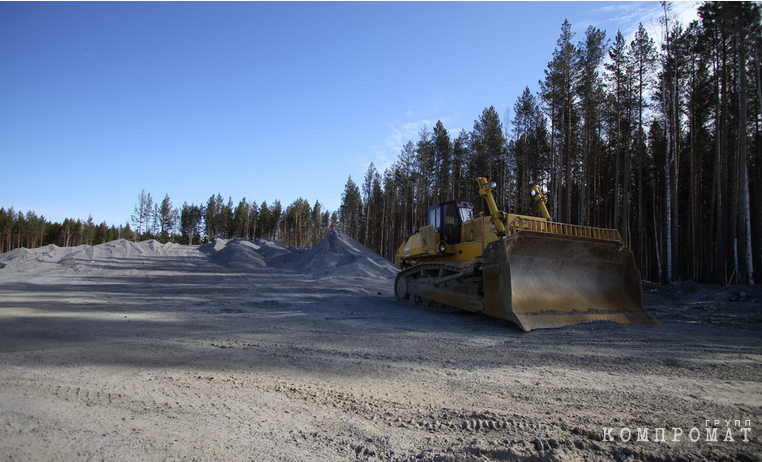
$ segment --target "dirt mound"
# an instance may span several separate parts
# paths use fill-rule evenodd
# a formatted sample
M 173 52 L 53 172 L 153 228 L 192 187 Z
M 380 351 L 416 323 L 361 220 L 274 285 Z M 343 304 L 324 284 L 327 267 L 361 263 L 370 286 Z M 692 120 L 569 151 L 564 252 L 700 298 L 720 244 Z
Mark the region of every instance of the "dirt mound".
M 209 255 L 213 255 L 218 252 L 222 251 L 228 243 L 228 240 L 219 238 L 215 238 L 214 241 L 206 243 L 198 247 L 198 250 Z
M 245 239 L 234 238 L 230 240 L 220 239 L 216 239 L 212 242 L 200 246 L 199 250 L 209 255 L 210 259 L 218 264 L 238 269 L 246 269 L 261 268 L 267 265 L 265 259 L 258 251 L 260 247 Z
M 143 256 L 175 256 L 182 246 L 174 243 L 161 243 L 155 240 L 150 240 L 138 242 L 132 242 L 125 239 L 120 239 L 92 246 L 86 245 L 73 248 L 60 248 L 58 253 L 65 252 L 59 262 L 63 264 L 73 264 L 85 262 L 91 263 Z
M 321 276 L 352 277 L 392 278 L 397 270 L 390 262 L 384 259 L 343 232 L 337 229 L 332 229 L 318 245 L 311 249 L 301 252 L 288 263 L 287 268 L 303 273 L 309 273 Z
M 0 268 L 4 267 L 10 264 L 19 264 L 31 260 L 35 260 L 37 255 L 31 251 L 27 249 L 22 247 L 4 253 L 0 255 Z
M 258 252 L 270 266 L 281 266 L 286 264 L 302 250 L 296 247 L 287 245 L 275 240 L 263 238 L 259 238 L 254 241 Z
M 242 270 L 250 270 L 268 267 L 283 269 L 324 277 L 393 278 L 397 271 L 392 264 L 338 229 L 330 231 L 318 245 L 311 249 L 301 249 L 269 239 L 258 239 L 253 242 L 243 239 L 216 239 L 197 248 L 200 252 L 205 253 L 213 263 Z M 178 256 L 186 246 L 172 243 L 162 244 L 155 240 L 136 242 L 120 239 L 102 244 L 63 248 L 51 245 L 35 249 L 17 249 L 0 255 L 0 268 L 23 265 L 36 262 L 58 263 L 71 267 L 142 257 L 163 256 Z
M 256 269 L 266 267 L 290 270 L 320 277 L 393 278 L 397 270 L 392 264 L 338 229 L 332 229 L 318 245 L 311 249 L 301 249 L 287 245 L 275 240 L 260 238 L 252 242 L 242 239 L 217 239 L 198 248 L 201 252 L 205 252 L 214 263 L 240 269 Z
M 25 266 L 28 264 L 38 262 L 58 263 L 64 258 L 70 255 L 81 251 L 89 246 L 84 245 L 75 247 L 61 247 L 51 244 L 42 247 L 33 249 L 21 248 L 16 249 L 0 254 L 0 268 Z
M 57 263 L 70 266 L 85 263 L 92 263 L 108 261 L 118 258 L 130 258 L 140 256 L 175 256 L 181 247 L 179 244 L 168 243 L 164 244 L 154 240 L 139 242 L 131 242 L 124 239 L 119 239 L 112 241 L 92 246 L 88 245 L 82 245 L 74 247 L 59 247 L 53 244 L 33 249 L 19 248 L 0 255 L 0 267 L 23 266 L 28 263 L 38 262 Z

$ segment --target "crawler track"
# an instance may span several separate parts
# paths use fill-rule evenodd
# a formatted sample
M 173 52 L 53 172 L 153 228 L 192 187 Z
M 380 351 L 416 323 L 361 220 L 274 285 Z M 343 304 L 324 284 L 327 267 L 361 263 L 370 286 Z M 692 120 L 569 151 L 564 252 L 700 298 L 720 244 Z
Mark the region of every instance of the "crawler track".
M 457 308 L 423 298 L 410 295 L 407 290 L 407 285 L 409 281 L 415 280 L 419 281 L 425 279 L 437 279 L 457 274 L 463 270 L 463 266 L 453 263 L 422 263 L 406 269 L 399 272 L 395 280 L 395 294 L 397 299 L 404 303 L 424 308 L 431 311 L 447 313 L 455 313 L 461 311 Z

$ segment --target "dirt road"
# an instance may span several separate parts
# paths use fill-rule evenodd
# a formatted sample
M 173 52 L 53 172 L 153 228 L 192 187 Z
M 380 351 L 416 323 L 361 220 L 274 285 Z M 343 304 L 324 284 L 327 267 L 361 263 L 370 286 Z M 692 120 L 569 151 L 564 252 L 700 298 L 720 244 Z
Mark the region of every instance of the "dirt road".
M 0 273 L 0 460 L 75 460 L 436 461 L 759 460 L 762 453 L 762 372 L 761 297 L 751 288 L 722 289 L 693 286 L 646 287 L 646 308 L 665 322 L 657 327 L 598 323 L 524 333 L 509 323 L 478 315 L 435 313 L 399 303 L 392 298 L 392 280 L 364 252 L 341 241 L 319 253 L 291 258 L 303 268 L 282 263 L 288 249 L 243 245 L 229 255 L 197 247 L 119 242 L 74 251 L 56 248 L 2 255 Z

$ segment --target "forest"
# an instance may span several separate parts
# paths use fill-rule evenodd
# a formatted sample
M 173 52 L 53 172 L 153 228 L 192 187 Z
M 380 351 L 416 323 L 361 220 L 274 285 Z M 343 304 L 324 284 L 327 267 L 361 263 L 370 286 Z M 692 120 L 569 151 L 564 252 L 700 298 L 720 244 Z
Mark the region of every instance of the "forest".
M 372 162 L 359 185 L 350 177 L 345 186 L 339 210 L 331 212 L 300 198 L 284 208 L 279 201 L 258 203 L 242 198 L 238 203 L 214 193 L 205 204 L 173 206 L 168 196 L 156 204 L 150 194 L 142 191 L 130 221 L 120 226 L 70 219 L 55 224 L 34 213 L 0 208 L 0 251 L 51 244 L 62 246 L 100 243 L 115 239 L 156 239 L 190 244 L 218 238 L 272 238 L 297 247 L 313 247 L 329 229 L 337 227 L 389 260 L 406 237 L 424 223 L 427 207 L 448 199 L 470 200 L 480 209 L 476 177 L 485 176 L 496 182 L 498 206 L 515 213 L 531 213 L 529 190 L 535 183 L 547 192 L 554 221 L 619 229 L 645 280 L 664 282 L 687 280 L 714 284 L 757 283 L 762 279 L 762 85 L 760 58 L 762 51 L 762 17 L 759 4 L 751 2 L 705 2 L 699 8 L 699 19 L 684 27 L 673 19 L 668 1 L 662 5 L 660 44 L 650 37 L 642 24 L 629 43 L 620 31 L 612 40 L 601 30 L 590 26 L 578 40 L 566 20 L 535 94 L 527 86 L 512 108 L 510 120 L 502 120 L 494 107 L 485 108 L 469 131 L 450 133 L 439 120 L 433 127 L 422 126 L 417 139 L 406 142 L 395 161 L 381 173 Z

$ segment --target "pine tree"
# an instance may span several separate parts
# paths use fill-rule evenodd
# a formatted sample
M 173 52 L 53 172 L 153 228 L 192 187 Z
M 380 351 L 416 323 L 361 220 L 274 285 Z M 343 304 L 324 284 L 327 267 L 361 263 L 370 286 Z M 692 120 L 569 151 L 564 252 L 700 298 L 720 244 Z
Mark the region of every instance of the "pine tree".
M 502 205 L 507 185 L 506 177 L 508 173 L 506 167 L 506 142 L 501 121 L 493 105 L 488 108 L 485 108 L 479 118 L 475 121 L 473 130 L 470 137 L 471 145 L 471 155 L 469 167 L 469 177 L 473 185 L 475 179 L 482 176 L 498 183 L 500 197 L 496 197 L 499 206 Z M 480 200 L 477 191 L 472 187 L 467 189 L 469 200 L 476 203 Z
M 510 153 L 515 169 L 515 186 L 512 192 L 513 198 L 512 203 L 515 210 L 524 213 L 530 208 L 530 197 L 528 192 L 534 184 L 544 185 L 547 180 L 545 173 L 548 168 L 548 160 L 549 148 L 546 127 L 546 120 L 542 114 L 536 98 L 527 86 L 514 105 L 514 118 L 512 122 L 512 133 L 513 141 Z
M 578 223 L 584 225 L 589 224 L 589 209 L 594 207 L 593 195 L 589 193 L 588 185 L 595 185 L 596 175 L 595 161 L 602 156 L 602 128 L 603 114 L 601 110 L 604 101 L 603 92 L 603 82 L 599 72 L 606 52 L 607 42 L 605 32 L 590 25 L 585 34 L 585 41 L 578 45 L 578 77 L 576 88 L 581 109 L 581 145 L 580 172 L 578 180 L 579 197 L 578 203 Z
M 432 137 L 433 156 L 434 162 L 434 189 L 433 202 L 437 203 L 454 199 L 452 184 L 452 152 L 453 148 L 451 139 L 441 120 L 438 120 L 433 130 Z
M 353 180 L 350 175 L 345 186 L 339 213 L 340 226 L 344 232 L 354 239 L 362 239 L 359 235 L 360 228 L 360 224 L 362 217 L 362 200 L 360 190 Z
M 174 219 L 176 212 L 173 208 L 168 194 L 166 194 L 159 209 L 160 238 L 162 242 L 168 242 L 169 240 L 170 234 L 176 224 Z
M 570 23 L 566 19 L 562 25 L 562 31 L 552 58 L 545 72 L 545 81 L 541 83 L 541 94 L 551 122 L 551 149 L 553 153 L 552 168 L 552 184 L 555 202 L 554 213 L 560 221 L 571 221 L 573 181 L 573 168 L 577 155 L 577 126 L 579 117 L 575 99 L 575 86 L 578 75 L 578 50 L 572 43 L 573 35 Z
M 240 237 L 245 239 L 249 239 L 248 232 L 248 228 L 251 212 L 251 208 L 244 196 L 241 200 L 233 213 L 233 228 L 232 235 L 235 237 Z
M 146 193 L 144 189 L 138 197 L 138 203 L 135 207 L 134 212 L 131 217 L 132 223 L 136 226 L 137 230 L 136 232 L 137 238 L 143 238 L 144 233 L 147 233 L 149 224 L 153 211 L 153 201 L 150 193 Z
M 258 220 L 258 237 L 267 238 L 272 238 L 274 232 L 272 224 L 272 217 L 270 208 L 265 200 L 260 206 L 260 210 Z
M 189 205 L 186 201 L 183 205 L 180 215 L 180 232 L 182 237 L 187 240 L 187 245 L 192 245 L 194 241 L 198 242 L 200 239 L 200 231 L 203 214 L 201 208 L 195 205 Z
M 649 37 L 645 27 L 640 23 L 633 42 L 630 46 L 630 54 L 633 66 L 633 86 L 636 97 L 635 103 L 637 119 L 634 153 L 637 165 L 637 182 L 636 186 L 637 194 L 637 221 L 634 229 L 637 236 L 637 243 L 635 251 L 636 261 L 639 267 L 643 267 L 646 237 L 644 231 L 645 218 L 644 213 L 644 166 L 649 162 L 645 136 L 644 115 L 649 106 L 646 97 L 653 87 L 653 75 L 657 62 L 656 50 L 653 40 Z

